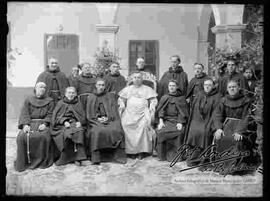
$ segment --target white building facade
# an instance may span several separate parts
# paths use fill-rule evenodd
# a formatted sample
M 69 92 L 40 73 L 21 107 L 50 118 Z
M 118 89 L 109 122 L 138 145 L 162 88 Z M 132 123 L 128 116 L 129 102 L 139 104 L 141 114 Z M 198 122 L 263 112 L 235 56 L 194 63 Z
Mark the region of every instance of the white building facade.
M 140 56 L 144 57 L 149 68 L 160 78 L 169 67 L 169 57 L 178 54 L 181 58 L 181 64 L 188 75 L 189 80 L 194 76 L 193 67 L 194 62 L 202 62 L 208 69 L 208 49 L 210 41 L 209 32 L 213 34 L 215 47 L 229 46 L 235 48 L 241 48 L 241 34 L 245 26 L 243 22 L 244 5 L 216 4 L 185 4 L 115 3 L 28 3 L 8 2 L 7 19 L 9 26 L 9 48 L 19 50 L 20 55 L 16 55 L 16 59 L 13 63 L 11 73 L 12 90 L 23 91 L 24 88 L 30 88 L 34 86 L 37 77 L 45 68 L 47 58 L 57 51 L 61 56 L 61 52 L 67 51 L 69 56 L 58 59 L 63 61 L 60 65 L 63 71 L 68 74 L 73 66 L 84 61 L 93 61 L 93 57 L 97 47 L 101 47 L 104 41 L 108 41 L 109 48 L 113 51 L 117 51 L 120 57 L 121 73 L 126 76 L 134 67 L 136 57 Z M 211 15 L 214 20 L 214 26 L 209 26 Z M 20 93 L 25 94 L 33 92 L 29 91 Z

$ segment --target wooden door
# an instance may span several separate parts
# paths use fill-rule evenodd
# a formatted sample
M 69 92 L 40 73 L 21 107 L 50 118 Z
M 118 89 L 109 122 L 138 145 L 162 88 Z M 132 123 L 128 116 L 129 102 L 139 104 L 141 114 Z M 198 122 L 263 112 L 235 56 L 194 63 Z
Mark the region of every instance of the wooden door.
M 58 59 L 58 61 L 61 71 L 65 73 L 67 76 L 71 74 L 71 69 L 79 63 L 79 36 L 74 34 L 45 34 L 44 40 L 45 54 L 44 58 L 45 68 L 48 64 L 48 60 L 50 57 L 54 57 Z

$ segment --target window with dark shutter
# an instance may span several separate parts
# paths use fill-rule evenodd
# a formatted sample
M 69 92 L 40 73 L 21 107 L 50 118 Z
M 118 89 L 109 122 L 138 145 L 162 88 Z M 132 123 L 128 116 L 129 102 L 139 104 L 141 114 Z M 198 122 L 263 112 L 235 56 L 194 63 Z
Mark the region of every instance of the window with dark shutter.
M 129 72 L 130 72 L 136 69 L 136 62 L 137 58 L 141 57 L 144 58 L 145 62 L 145 67 L 146 71 L 150 72 L 158 77 L 159 69 L 159 62 L 158 58 L 159 54 L 158 45 L 158 41 L 156 40 L 130 40 L 129 43 Z

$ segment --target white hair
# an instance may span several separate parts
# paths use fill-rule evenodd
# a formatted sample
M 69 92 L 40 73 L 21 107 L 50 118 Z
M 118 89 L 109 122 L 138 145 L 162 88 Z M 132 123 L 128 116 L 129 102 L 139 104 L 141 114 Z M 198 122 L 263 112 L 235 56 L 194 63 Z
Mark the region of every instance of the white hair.
M 48 60 L 49 64 L 52 59 L 53 59 L 57 61 L 58 63 L 58 59 L 54 57 L 50 57 Z
M 142 57 L 138 57 L 140 58 L 137 58 L 136 63 L 141 60 L 144 61 L 145 61 Z
M 77 94 L 77 91 L 75 87 L 71 86 L 70 86 L 65 89 L 65 93 L 68 91 L 66 90 L 73 89 Z
M 43 82 L 38 82 L 35 84 L 35 88 L 42 86 L 46 87 L 46 84 Z

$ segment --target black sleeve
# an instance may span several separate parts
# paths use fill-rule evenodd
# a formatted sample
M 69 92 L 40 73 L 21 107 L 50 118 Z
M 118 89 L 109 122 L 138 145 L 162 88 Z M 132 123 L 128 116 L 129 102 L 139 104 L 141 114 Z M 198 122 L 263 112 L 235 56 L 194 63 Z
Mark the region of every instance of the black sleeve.
M 31 119 L 29 112 L 29 101 L 27 99 L 23 102 L 25 103 L 23 104 L 19 118 L 18 129 L 22 129 L 24 125 L 30 125 Z

